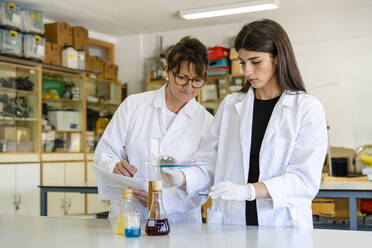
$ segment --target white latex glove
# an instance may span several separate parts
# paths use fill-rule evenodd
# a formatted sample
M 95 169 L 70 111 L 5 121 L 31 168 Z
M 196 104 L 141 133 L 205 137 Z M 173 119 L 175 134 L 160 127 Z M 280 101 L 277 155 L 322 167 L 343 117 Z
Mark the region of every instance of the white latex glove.
M 211 191 L 209 192 L 209 196 L 213 199 L 215 199 L 219 197 L 223 200 L 228 200 L 243 201 L 247 200 L 250 201 L 255 200 L 256 196 L 255 189 L 253 185 L 249 183 L 249 184 L 240 185 L 227 181 L 222 181 L 224 182 L 220 182 L 215 185 L 211 187 Z
M 176 168 L 161 168 L 161 175 L 164 181 L 171 187 L 177 187 L 183 185 L 185 182 L 185 177 L 183 172 Z

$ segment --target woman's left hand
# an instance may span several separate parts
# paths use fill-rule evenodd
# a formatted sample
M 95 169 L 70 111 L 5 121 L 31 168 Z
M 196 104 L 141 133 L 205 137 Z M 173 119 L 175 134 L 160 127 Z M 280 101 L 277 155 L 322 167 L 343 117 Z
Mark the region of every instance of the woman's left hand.
M 148 193 L 145 191 L 137 189 L 133 189 L 133 193 L 135 196 L 141 203 L 144 207 L 148 207 Z
M 220 198 L 223 200 L 227 200 L 244 201 L 248 200 L 249 201 L 255 200 L 256 197 L 255 192 L 254 186 L 251 184 L 242 184 L 244 185 L 237 184 L 227 181 L 222 181 L 224 182 L 220 182 L 215 185 L 211 187 L 211 191 L 209 192 L 209 196 L 213 199 Z

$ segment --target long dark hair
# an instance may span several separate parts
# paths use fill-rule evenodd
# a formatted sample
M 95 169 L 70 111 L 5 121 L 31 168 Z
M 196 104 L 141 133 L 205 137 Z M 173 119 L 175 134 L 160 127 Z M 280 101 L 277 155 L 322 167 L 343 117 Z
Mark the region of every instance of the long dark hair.
M 235 47 L 236 51 L 242 48 L 249 51 L 263 52 L 270 53 L 273 58 L 277 57 L 278 61 L 275 73 L 279 86 L 284 91 L 301 91 L 306 92 L 306 91 L 295 57 L 289 38 L 284 29 L 275 21 L 267 19 L 259 20 L 245 25 L 238 34 L 235 41 Z M 246 93 L 250 87 L 250 83 L 247 81 L 240 92 Z

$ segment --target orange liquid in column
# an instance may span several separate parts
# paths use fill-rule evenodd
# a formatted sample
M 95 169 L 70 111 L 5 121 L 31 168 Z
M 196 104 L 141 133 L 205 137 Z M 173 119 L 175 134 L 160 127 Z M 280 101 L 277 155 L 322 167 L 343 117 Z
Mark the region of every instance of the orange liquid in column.
M 152 202 L 152 192 L 153 194 L 152 189 L 152 181 L 148 181 L 148 212 L 150 212 L 150 210 Z

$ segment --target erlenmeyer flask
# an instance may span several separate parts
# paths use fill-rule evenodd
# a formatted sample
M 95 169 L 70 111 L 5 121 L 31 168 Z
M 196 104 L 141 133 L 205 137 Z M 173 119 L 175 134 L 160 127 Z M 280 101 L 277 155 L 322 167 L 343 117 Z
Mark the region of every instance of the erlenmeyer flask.
M 156 181 L 152 181 L 152 202 L 148 216 L 148 217 L 145 230 L 147 234 L 151 236 L 166 235 L 170 232 L 170 229 L 168 220 L 162 200 L 162 182 L 159 180 L 154 180 Z

